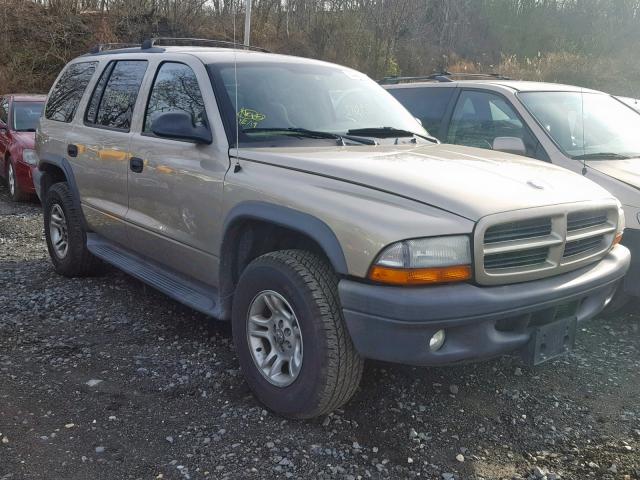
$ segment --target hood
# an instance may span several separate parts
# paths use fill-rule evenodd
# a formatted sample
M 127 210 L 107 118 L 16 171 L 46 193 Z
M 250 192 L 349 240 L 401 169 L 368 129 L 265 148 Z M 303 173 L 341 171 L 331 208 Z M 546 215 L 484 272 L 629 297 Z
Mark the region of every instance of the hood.
M 508 211 L 556 204 L 612 198 L 611 194 L 591 181 L 567 170 L 539 161 L 489 150 L 442 144 L 402 147 L 371 146 L 315 148 L 270 148 L 240 149 L 240 158 L 262 162 L 346 181 L 404 197 L 448 211 L 475 221 L 486 215 Z
M 636 188 L 640 189 L 640 159 L 630 159 L 628 160 L 608 160 L 588 161 L 587 163 L 588 167 L 593 169 L 608 176 L 621 181 Z
M 24 148 L 33 149 L 35 145 L 35 132 L 11 132 L 17 143 L 18 143 Z

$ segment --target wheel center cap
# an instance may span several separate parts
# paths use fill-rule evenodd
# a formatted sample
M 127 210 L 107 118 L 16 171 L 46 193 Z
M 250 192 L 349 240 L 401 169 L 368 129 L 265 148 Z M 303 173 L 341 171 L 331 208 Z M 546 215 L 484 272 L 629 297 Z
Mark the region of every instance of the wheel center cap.
M 281 344 L 284 342 L 284 333 L 281 329 L 277 329 L 275 333 L 275 338 L 278 343 Z

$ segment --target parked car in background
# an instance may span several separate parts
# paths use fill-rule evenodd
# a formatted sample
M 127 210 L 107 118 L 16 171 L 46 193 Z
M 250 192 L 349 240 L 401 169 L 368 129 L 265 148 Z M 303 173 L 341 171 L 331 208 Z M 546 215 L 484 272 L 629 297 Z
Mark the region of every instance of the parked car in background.
M 633 98 L 627 97 L 615 97 L 619 100 L 628 105 L 635 110 L 640 112 L 640 99 Z
M 418 118 L 430 133 L 446 143 L 498 150 L 523 155 L 560 166 L 585 176 L 607 189 L 623 203 L 627 222 L 624 244 L 632 250 L 632 266 L 625 282 L 624 291 L 615 299 L 618 305 L 624 304 L 627 295 L 640 297 L 640 115 L 609 94 L 572 86 L 536 82 L 512 81 L 498 75 L 454 75 L 446 72 L 425 77 L 388 78 L 382 82 L 387 90 Z
M 418 365 L 438 365 L 516 353 L 534 365 L 571 351 L 579 323 L 597 315 L 609 300 L 629 267 L 629 250 L 619 245 L 625 221 L 619 202 L 605 189 L 569 171 L 500 152 L 444 145 L 428 135 L 412 115 L 370 78 L 349 68 L 313 60 L 243 49 L 167 46 L 167 39 L 115 51 L 98 49 L 69 63 L 51 90 L 37 136 L 39 194 L 44 203 L 44 229 L 51 260 L 58 274 L 82 276 L 94 271 L 97 258 L 106 261 L 199 311 L 231 322 L 236 351 L 248 385 L 268 408 L 287 417 L 305 418 L 325 414 L 347 402 L 358 387 L 366 358 Z
M 35 135 L 36 128 L 44 106 L 46 95 L 10 94 L 0 97 L 0 174 L 6 181 L 10 197 L 13 201 L 21 201 L 27 199 L 35 194 L 32 176 L 33 170 L 37 168 L 37 161 L 34 149 Z

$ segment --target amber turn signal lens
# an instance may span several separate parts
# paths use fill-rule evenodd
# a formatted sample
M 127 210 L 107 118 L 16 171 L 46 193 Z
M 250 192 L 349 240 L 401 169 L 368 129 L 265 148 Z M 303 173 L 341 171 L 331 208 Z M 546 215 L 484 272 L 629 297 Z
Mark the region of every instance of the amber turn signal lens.
M 618 233 L 615 238 L 612 246 L 615 246 L 621 243 L 623 237 L 623 233 Z
M 392 268 L 380 266 L 373 266 L 369 275 L 370 279 L 377 282 L 395 285 L 416 285 L 433 284 L 466 281 L 472 279 L 472 270 L 470 265 L 432 268 L 408 269 Z

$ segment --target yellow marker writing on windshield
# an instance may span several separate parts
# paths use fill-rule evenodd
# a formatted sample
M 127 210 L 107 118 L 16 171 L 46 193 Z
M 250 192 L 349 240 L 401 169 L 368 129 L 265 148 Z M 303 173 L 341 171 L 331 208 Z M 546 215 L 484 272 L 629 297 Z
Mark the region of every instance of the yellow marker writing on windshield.
M 259 123 L 267 117 L 263 114 L 251 109 L 245 108 L 241 108 L 238 113 L 239 124 L 244 127 L 249 128 L 256 128 Z

